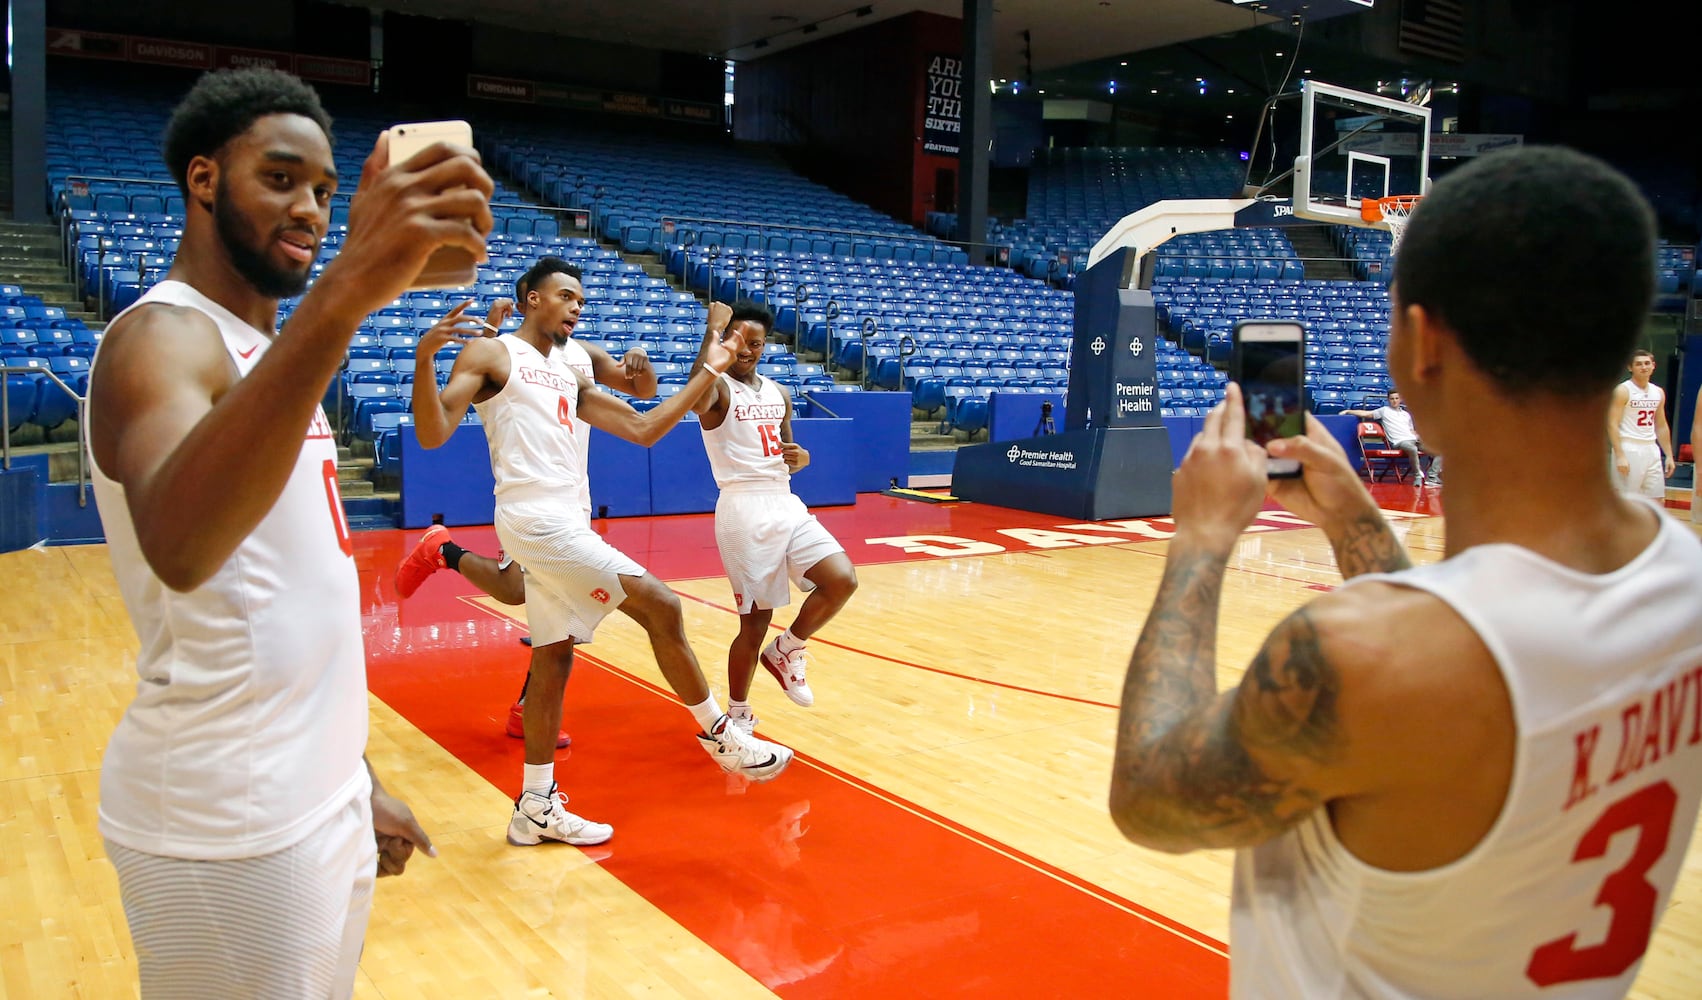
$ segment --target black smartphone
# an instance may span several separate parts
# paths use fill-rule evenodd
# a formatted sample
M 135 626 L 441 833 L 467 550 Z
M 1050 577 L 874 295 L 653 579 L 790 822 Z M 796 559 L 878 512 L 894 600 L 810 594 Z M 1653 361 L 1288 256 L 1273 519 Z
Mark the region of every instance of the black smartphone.
M 1305 327 L 1297 320 L 1241 320 L 1234 325 L 1231 376 L 1242 390 L 1248 438 L 1261 446 L 1277 438 L 1303 434 L 1305 429 L 1304 362 Z M 1267 476 L 1271 478 L 1293 478 L 1302 474 L 1298 459 L 1267 459 Z

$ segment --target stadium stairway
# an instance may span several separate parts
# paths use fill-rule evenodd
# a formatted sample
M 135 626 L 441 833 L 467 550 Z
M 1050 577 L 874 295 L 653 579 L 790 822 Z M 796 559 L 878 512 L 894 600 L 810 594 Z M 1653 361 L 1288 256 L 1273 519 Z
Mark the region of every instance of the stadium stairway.
M 1291 226 L 1284 231 L 1304 265 L 1306 280 L 1354 280 L 1358 277 L 1348 263 L 1340 259 L 1341 252 L 1329 237 L 1329 226 Z

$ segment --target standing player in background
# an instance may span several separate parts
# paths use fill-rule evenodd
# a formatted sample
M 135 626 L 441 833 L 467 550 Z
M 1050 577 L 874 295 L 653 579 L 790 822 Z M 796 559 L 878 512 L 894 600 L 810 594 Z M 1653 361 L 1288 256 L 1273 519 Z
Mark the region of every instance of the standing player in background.
M 613 828 L 570 814 L 554 780 L 554 760 L 564 693 L 576 643 L 590 642 L 601 619 L 618 607 L 646 629 L 661 672 L 702 728 L 697 741 L 724 770 L 762 781 L 778 775 L 792 759 L 790 749 L 752 738 L 728 720 L 711 694 L 685 635 L 678 596 L 591 530 L 583 503 L 585 472 L 583 423 L 648 447 L 670 430 L 734 359 L 732 346 L 721 342 L 727 322 L 726 306 L 711 306 L 704 358 L 681 393 L 644 414 L 598 389 L 583 374 L 568 368 L 559 354 L 584 299 L 577 267 L 540 261 L 526 277 L 529 307 L 520 330 L 491 339 L 468 337 L 442 392 L 426 370 L 416 374 L 412 406 L 421 445 L 433 449 L 447 441 L 471 404 L 479 411 L 489 446 L 496 493 L 495 526 L 505 552 L 525 566 L 526 603 L 533 642 L 529 696 L 523 706 L 526 772 L 507 833 L 513 845 L 534 845 L 546 840 L 585 845 L 608 840 Z M 419 353 L 426 359 L 457 334 L 440 323 L 420 342 Z
M 1445 559 L 1416 569 L 1328 431 L 1311 419 L 1307 436 L 1270 443 L 1268 454 L 1301 460 L 1302 478 L 1267 481 L 1267 451 L 1245 441 L 1238 386 L 1212 411 L 1174 478 L 1174 531 L 1158 593 L 1130 660 L 1109 797 L 1112 816 L 1129 840 L 1166 851 L 1237 847 L 1231 910 L 1232 997 L 1526 998 L 1624 996 L 1681 871 L 1702 798 L 1702 745 L 1694 710 L 1702 694 L 1702 541 L 1644 498 L 1618 496 L 1602 461 L 1607 400 L 1654 296 L 1654 215 L 1634 185 L 1603 162 L 1557 147 L 1523 147 L 1482 156 L 1437 182 L 1413 214 L 1395 260 L 1388 366 L 1427 438 L 1450 462 Z M 1226 564 L 1268 494 L 1327 534 L 1346 585 L 1303 606 L 1274 629 L 1234 690 L 1218 692 L 1215 638 Z M 1541 259 L 1552 296 L 1508 296 L 1501 263 Z M 1543 431 L 1543 448 L 1526 448 L 1532 427 Z M 1509 478 L 1507 455 L 1530 467 Z
M 1665 478 L 1672 475 L 1676 468 L 1669 424 L 1665 414 L 1664 389 L 1650 383 L 1656 366 L 1654 354 L 1644 348 L 1633 352 L 1629 366 L 1631 377 L 1615 388 L 1608 412 L 1609 436 L 1616 486 L 1622 493 L 1645 496 L 1661 504 L 1665 498 Z
M 728 652 L 729 715 L 749 732 L 757 726 L 748 701 L 749 686 L 759 660 L 794 703 L 809 708 L 815 699 L 806 677 L 805 643 L 841 610 L 858 586 L 854 569 L 842 547 L 791 491 L 789 477 L 809 464 L 809 453 L 792 439 L 790 395 L 756 370 L 773 327 L 773 315 L 764 307 L 747 301 L 734 306 L 728 331 L 737 336 L 738 352 L 730 368 L 693 407 L 700 417 L 705 447 L 718 488 L 715 527 L 719 552 L 734 592 L 741 627 Z M 789 580 L 809 593 L 791 627 L 763 647 L 774 609 L 790 603 Z M 712 347 L 710 334 L 706 334 L 704 349 Z
M 177 107 L 165 132 L 165 159 L 187 202 L 184 236 L 168 276 L 112 321 L 91 370 L 87 432 L 96 494 L 115 575 L 139 639 L 137 693 L 108 744 L 101 773 L 100 829 L 118 877 L 146 997 L 350 997 L 370 912 L 374 875 L 401 873 L 415 845 L 433 851 L 408 808 L 385 792 L 365 764 L 368 706 L 357 575 L 337 488 L 336 449 L 319 403 L 362 320 L 406 290 L 434 249 L 456 245 L 484 259 L 492 184 L 472 150 L 439 144 L 392 165 L 382 136 L 364 166 L 344 245 L 279 333 L 278 299 L 302 294 L 330 220 L 330 198 L 338 187 L 327 118 L 312 88 L 277 70 L 245 70 L 205 74 Z
M 458 572 L 490 596 L 509 605 L 524 603 L 523 568 L 505 553 L 496 559 L 471 552 L 456 544 L 448 528 L 436 524 L 423 534 L 399 565 L 396 576 L 397 593 L 404 599 L 412 596 L 425 579 L 441 568 Z M 634 345 L 618 363 L 601 345 L 570 339 L 585 307 L 582 284 L 577 301 L 558 303 L 562 313 L 561 325 L 570 338 L 560 348 L 564 362 L 573 370 L 611 388 L 638 398 L 655 397 L 658 379 L 643 347 Z M 465 314 L 467 302 L 438 321 L 452 339 L 498 335 L 503 324 L 517 311 L 516 302 L 530 304 L 530 282 L 549 274 L 577 270 L 565 260 L 553 256 L 542 258 L 516 282 L 517 299 L 497 298 L 483 323 Z M 504 731 L 512 738 L 524 739 L 523 706 L 530 673 L 508 715 Z M 589 461 L 589 426 L 581 424 L 577 431 L 580 438 L 582 460 Z M 587 475 L 581 497 L 588 522 L 593 512 Z M 557 747 L 564 748 L 571 742 L 566 732 L 559 732 Z M 424 373 L 424 365 L 418 365 L 416 377 Z M 434 358 L 423 352 L 415 357 Z
M 1702 524 L 1702 458 L 1697 457 L 1702 454 L 1702 389 L 1699 389 L 1693 410 L 1693 419 L 1690 437 L 1692 452 L 1692 492 L 1690 516 L 1693 523 Z

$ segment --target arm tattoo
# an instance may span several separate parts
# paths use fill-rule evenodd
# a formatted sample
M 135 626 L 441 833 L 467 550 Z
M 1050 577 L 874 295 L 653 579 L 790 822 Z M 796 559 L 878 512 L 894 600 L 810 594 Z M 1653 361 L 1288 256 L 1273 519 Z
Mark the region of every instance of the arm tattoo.
M 1127 837 L 1148 846 L 1172 851 L 1257 844 L 1290 828 L 1325 800 L 1321 792 L 1286 774 L 1336 762 L 1340 755 L 1340 735 L 1335 710 L 1339 676 L 1324 654 L 1316 628 L 1304 608 L 1277 628 L 1250 666 L 1239 690 L 1219 696 L 1214 688 L 1215 630 L 1223 561 L 1198 555 L 1180 558 L 1170 566 L 1133 657 L 1124 695 L 1112 787 L 1112 816 Z
M 1367 573 L 1386 573 L 1409 569 L 1413 566 L 1409 554 L 1396 537 L 1386 521 L 1379 513 L 1370 512 L 1347 521 L 1331 534 L 1331 542 L 1340 573 L 1345 580 Z

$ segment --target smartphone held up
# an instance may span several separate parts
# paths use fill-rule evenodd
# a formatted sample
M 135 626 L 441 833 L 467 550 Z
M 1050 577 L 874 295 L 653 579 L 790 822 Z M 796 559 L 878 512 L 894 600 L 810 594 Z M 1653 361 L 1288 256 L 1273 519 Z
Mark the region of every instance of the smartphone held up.
M 1231 376 L 1241 387 L 1249 439 L 1262 446 L 1277 438 L 1302 435 L 1305 431 L 1304 356 L 1305 331 L 1301 322 L 1285 320 L 1242 320 L 1234 326 Z M 1267 476 L 1271 478 L 1294 478 L 1302 474 L 1299 460 L 1270 458 L 1267 462 Z
M 472 129 L 467 121 L 455 120 L 394 125 L 388 131 L 388 158 L 391 165 L 401 164 L 438 141 L 472 148 L 473 143 Z M 463 247 L 444 246 L 435 250 L 409 287 L 416 290 L 458 288 L 473 284 L 477 281 L 477 258 Z

